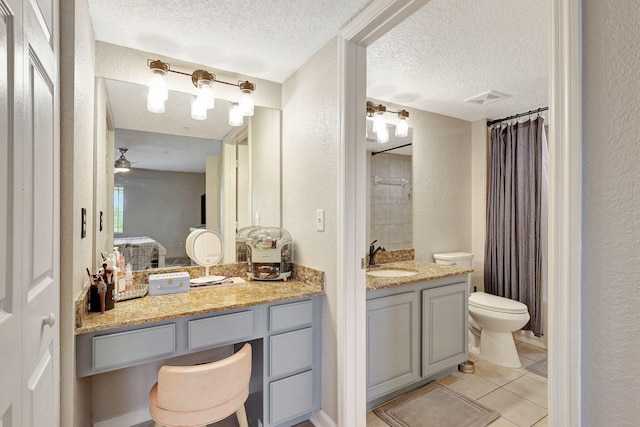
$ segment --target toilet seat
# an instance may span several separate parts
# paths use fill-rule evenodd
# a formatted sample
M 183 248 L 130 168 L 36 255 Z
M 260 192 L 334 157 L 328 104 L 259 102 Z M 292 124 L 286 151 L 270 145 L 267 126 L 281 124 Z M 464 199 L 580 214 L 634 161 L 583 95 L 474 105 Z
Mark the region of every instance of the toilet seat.
M 474 307 L 497 312 L 509 314 L 519 314 L 528 313 L 528 309 L 526 305 L 520 302 L 506 298 L 482 292 L 475 292 L 470 294 L 469 299 L 469 305 Z

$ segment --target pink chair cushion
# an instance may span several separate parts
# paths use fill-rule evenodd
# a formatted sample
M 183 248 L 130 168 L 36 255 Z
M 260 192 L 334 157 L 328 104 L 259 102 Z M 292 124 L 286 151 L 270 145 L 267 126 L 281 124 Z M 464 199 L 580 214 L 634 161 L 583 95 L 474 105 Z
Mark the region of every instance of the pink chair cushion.
M 247 342 L 241 350 L 226 359 L 201 365 L 189 366 L 164 366 L 160 369 L 157 382 L 150 391 L 149 399 L 152 418 L 158 423 L 169 426 L 202 425 L 214 422 L 223 419 L 237 411 L 240 406 L 244 404 L 249 394 L 249 384 L 251 373 L 251 346 Z
M 158 406 L 157 399 L 157 384 L 152 387 L 149 398 L 150 404 L 149 410 L 153 420 L 162 425 L 168 427 L 201 426 L 213 423 L 224 419 L 237 411 L 245 402 L 249 394 L 249 388 L 247 387 L 242 394 L 220 405 L 197 411 L 174 411 L 165 409 Z

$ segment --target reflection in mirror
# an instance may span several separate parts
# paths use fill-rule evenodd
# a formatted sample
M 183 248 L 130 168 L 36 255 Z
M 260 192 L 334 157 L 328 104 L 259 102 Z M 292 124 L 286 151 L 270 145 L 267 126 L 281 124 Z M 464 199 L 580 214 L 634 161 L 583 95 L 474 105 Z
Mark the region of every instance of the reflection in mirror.
M 119 81 L 104 80 L 113 120 L 114 133 L 108 158 L 118 158 L 117 148 L 127 148 L 126 157 L 132 164 L 130 172 L 116 173 L 113 182 L 113 199 L 108 202 L 107 212 L 113 212 L 112 231 L 114 245 L 119 247 L 135 270 L 186 265 L 191 265 L 185 249 L 186 238 L 192 230 L 202 228 L 213 230 L 223 235 L 225 242 L 234 236 L 237 228 L 252 224 L 253 210 L 259 204 L 263 215 L 280 226 L 280 168 L 279 157 L 280 113 L 266 108 L 257 108 L 255 117 L 244 117 L 244 128 L 231 127 L 228 123 L 228 102 L 216 99 L 216 108 L 208 111 L 207 120 L 193 120 L 190 115 L 191 94 L 171 92 L 164 114 L 153 114 L 146 110 L 146 86 Z M 260 180 L 260 156 L 252 156 L 252 151 L 269 150 L 278 154 L 277 162 L 270 159 L 268 172 L 277 178 L 277 185 L 267 188 L 252 184 L 251 179 Z M 234 246 L 225 245 L 225 262 L 235 262 Z M 257 188 L 270 194 L 251 195 Z M 252 139 L 261 147 L 249 148 Z M 264 199 L 275 202 L 267 205 L 259 203 Z M 106 170 L 113 174 L 113 159 L 111 164 Z
M 376 142 L 375 134 L 372 130 L 372 121 L 367 119 L 367 169 L 368 173 L 367 194 L 369 202 L 367 236 L 367 247 L 372 241 L 377 240 L 376 245 L 383 247 L 388 250 L 412 248 L 412 151 L 413 129 L 409 128 L 408 137 L 396 137 L 394 125 L 388 125 L 389 142 L 381 144 Z

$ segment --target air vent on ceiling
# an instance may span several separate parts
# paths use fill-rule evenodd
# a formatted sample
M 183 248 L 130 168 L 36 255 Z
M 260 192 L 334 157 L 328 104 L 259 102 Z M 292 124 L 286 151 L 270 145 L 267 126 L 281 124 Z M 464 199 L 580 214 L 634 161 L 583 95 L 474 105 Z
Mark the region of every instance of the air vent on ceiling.
M 466 99 L 465 102 L 467 102 L 479 105 L 485 105 L 493 103 L 507 98 L 511 96 L 507 94 L 492 90 L 471 98 Z

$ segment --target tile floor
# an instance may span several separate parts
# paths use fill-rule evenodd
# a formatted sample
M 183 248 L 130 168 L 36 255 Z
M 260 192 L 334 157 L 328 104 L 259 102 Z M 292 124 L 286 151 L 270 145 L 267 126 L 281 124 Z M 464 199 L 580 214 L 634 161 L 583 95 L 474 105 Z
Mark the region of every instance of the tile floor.
M 547 426 L 547 378 L 541 376 L 528 371 L 524 368 L 547 357 L 546 350 L 523 342 L 516 341 L 516 346 L 521 360 L 522 368 L 514 369 L 498 366 L 476 358 L 471 358 L 475 363 L 476 371 L 472 374 L 457 372 L 438 381 L 452 390 L 499 412 L 501 416 L 489 426 L 492 427 L 538 427 Z M 385 423 L 370 410 L 367 414 L 367 427 L 388 427 Z

